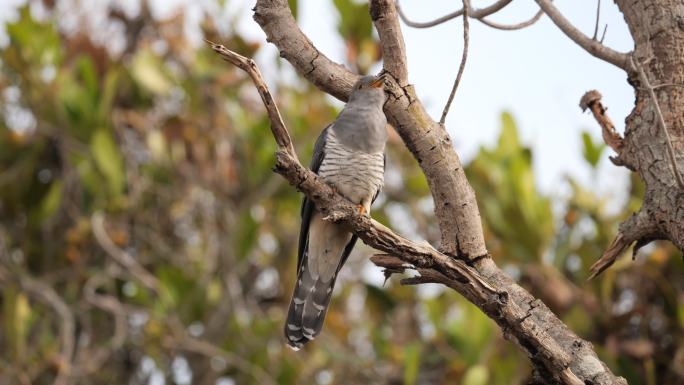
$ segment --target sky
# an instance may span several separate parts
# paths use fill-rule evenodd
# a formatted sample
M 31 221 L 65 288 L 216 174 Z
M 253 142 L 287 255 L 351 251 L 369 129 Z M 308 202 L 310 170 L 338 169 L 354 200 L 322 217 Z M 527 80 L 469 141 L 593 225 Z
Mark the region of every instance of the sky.
M 538 187 L 545 192 L 562 197 L 568 192 L 565 175 L 570 175 L 606 194 L 614 194 L 619 202 L 627 182 L 627 170 L 612 165 L 607 158 L 611 151 L 606 150 L 597 173 L 591 173 L 582 158 L 580 133 L 584 130 L 591 132 L 595 140 L 600 140 L 600 129 L 590 114 L 581 112 L 577 102 L 586 90 L 597 89 L 604 95 L 603 101 L 619 131 L 623 131 L 624 119 L 634 105 L 634 96 L 623 71 L 590 55 L 574 44 L 545 15 L 539 22 L 522 31 L 498 31 L 471 19 L 470 46 L 465 73 L 446 122 L 457 151 L 464 161 L 471 160 L 481 146 L 495 144 L 500 128 L 501 111 L 510 111 L 517 121 L 523 143 L 532 148 Z M 438 120 L 448 96 L 460 62 L 463 45 L 462 19 L 456 19 L 430 29 L 418 29 L 402 26 L 407 48 L 409 78 L 432 117 Z M 320 50 L 333 60 L 343 63 L 345 48 L 336 31 L 337 15 L 331 0 L 299 0 L 299 21 L 302 29 Z M 251 16 L 254 0 L 227 0 L 225 9 L 219 10 L 229 29 L 235 29 L 250 40 L 265 44 L 256 59 L 269 79 L 268 71 L 277 52 L 274 46 L 265 42 L 265 36 Z M 613 2 L 603 1 L 601 5 L 601 27 L 608 25 L 605 44 L 619 51 L 629 51 L 633 44 L 624 20 Z M 461 7 L 460 1 L 428 0 L 402 0 L 401 5 L 414 21 L 427 21 Z M 573 24 L 589 35 L 593 34 L 595 19 L 595 1 L 556 0 L 555 4 Z M 152 10 L 157 17 L 171 16 L 180 6 L 191 21 L 199 22 L 201 15 L 194 6 L 213 2 L 202 0 L 151 0 Z M 535 2 L 518 0 L 489 19 L 510 24 L 529 19 L 537 10 Z M 0 21 L 13 17 L 10 11 L 25 0 L 0 0 Z M 137 0 L 92 0 L 92 6 L 117 2 L 131 9 Z M 494 1 L 473 0 L 472 5 L 477 8 L 490 4 Z M 0 32 L 0 44 L 4 37 Z
M 588 130 L 597 141 L 601 139 L 600 128 L 589 113 L 582 113 L 577 104 L 586 90 L 597 89 L 604 95 L 603 101 L 619 132 L 623 131 L 625 118 L 634 105 L 633 91 L 626 81 L 626 74 L 620 69 L 593 57 L 576 45 L 545 16 L 534 25 L 521 31 L 498 31 L 471 19 L 470 26 L 470 48 L 465 72 L 445 125 L 454 141 L 457 152 L 465 162 L 472 158 L 481 146 L 495 144 L 500 128 L 500 113 L 508 110 L 516 119 L 524 144 L 532 148 L 538 186 L 547 193 L 562 195 L 568 190 L 563 178 L 569 174 L 607 194 L 625 189 L 628 173 L 608 161 L 609 151 L 605 151 L 598 171 L 594 176 L 582 159 L 581 131 Z M 402 25 L 407 51 L 410 80 L 432 117 L 438 121 L 459 67 L 463 45 L 463 20 L 457 19 L 430 29 L 415 29 Z M 331 1 L 300 0 L 299 25 L 319 49 L 334 61 L 342 62 L 344 58 L 344 44 L 335 31 L 337 16 Z M 613 2 L 603 1 L 601 5 L 601 27 L 608 25 L 604 44 L 623 53 L 632 50 L 633 43 L 621 14 Z M 458 9 L 460 1 L 426 0 L 402 0 L 402 8 L 415 21 L 426 21 Z M 596 2 L 559 0 L 554 2 L 573 24 L 589 35 L 593 36 Z M 246 12 L 246 16 L 238 19 L 234 27 L 256 41 L 265 41 L 265 35 L 251 19 L 252 0 L 233 1 L 232 12 Z M 538 9 L 532 0 L 516 1 L 490 19 L 497 21 L 513 23 L 529 19 Z M 473 7 L 483 7 L 493 2 L 472 1 Z M 275 48 L 269 44 L 264 57 L 275 55 Z

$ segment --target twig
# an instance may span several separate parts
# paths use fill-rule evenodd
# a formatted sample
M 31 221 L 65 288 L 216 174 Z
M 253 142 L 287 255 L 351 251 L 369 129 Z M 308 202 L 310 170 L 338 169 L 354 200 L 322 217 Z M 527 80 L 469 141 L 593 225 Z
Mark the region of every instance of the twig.
M 560 11 L 552 4 L 551 0 L 535 0 L 542 9 L 561 30 L 566 35 L 581 47 L 592 55 L 616 66 L 626 71 L 630 71 L 633 67 L 630 63 L 629 54 L 619 52 L 603 45 L 597 41 L 590 38 L 584 34 L 567 20 Z
M 69 307 L 51 286 L 25 275 L 11 273 L 2 266 L 0 266 L 0 283 L 13 278 L 17 280 L 22 289 L 34 297 L 48 305 L 58 314 L 61 320 L 60 325 L 61 350 L 58 356 L 57 365 L 57 375 L 53 383 L 55 385 L 64 385 L 69 383 L 69 380 L 72 375 L 72 358 L 75 347 L 75 323 L 74 316 Z
M 589 108 L 602 129 L 602 135 L 605 143 L 609 146 L 620 156 L 623 145 L 623 140 L 619 133 L 617 132 L 613 123 L 606 113 L 607 109 L 602 105 L 601 101 L 602 95 L 596 90 L 586 91 L 580 101 L 580 106 L 584 112 Z
M 600 274 L 613 264 L 620 255 L 629 247 L 633 240 L 627 240 L 621 232 L 618 233 L 612 242 L 599 259 L 589 269 L 591 273 L 588 280 L 591 280 Z
M 163 344 L 168 348 L 181 350 L 203 355 L 209 358 L 214 357 L 220 357 L 225 360 L 228 365 L 232 365 L 239 370 L 250 375 L 261 384 L 270 385 L 276 385 L 276 381 L 268 372 L 237 354 L 226 351 L 208 341 L 196 339 L 188 336 L 181 325 L 177 325 L 172 321 L 168 323 L 172 331 L 172 336 L 169 336 L 163 340 Z
M 544 15 L 544 11 L 540 9 L 531 19 L 519 23 L 513 24 L 503 24 L 487 20 L 487 19 L 483 17 L 477 18 L 477 20 L 490 27 L 501 30 L 518 30 L 523 29 L 534 24 Z
M 292 156 L 296 156 L 292 141 L 275 102 L 269 91 L 263 78 L 256 64 L 253 59 L 245 57 L 227 49 L 223 45 L 214 43 L 205 39 L 212 49 L 219 54 L 222 58 L 246 72 L 250 76 L 254 83 L 266 108 L 271 124 L 271 130 L 279 148 L 285 151 Z
M 465 6 L 461 9 L 451 13 L 428 22 L 415 22 L 410 20 L 403 12 L 397 0 L 396 6 L 399 16 L 404 23 L 410 27 L 417 28 L 430 28 L 463 15 L 468 11 L 470 11 L 470 17 L 475 18 L 483 18 L 496 12 L 508 5 L 513 0 L 500 0 L 490 6 L 480 9 L 475 10 L 469 9 L 467 11 Z
M 468 12 L 470 5 L 468 0 L 462 0 L 464 6 L 463 19 L 463 27 L 464 29 L 463 34 L 464 46 L 460 66 L 448 100 L 443 110 L 439 123 L 444 127 L 445 120 L 455 95 L 457 89 L 464 71 L 467 59 L 469 40 L 469 29 Z
M 590 268 L 591 275 L 588 279 L 590 280 L 599 275 L 613 264 L 627 249 L 631 245 L 635 242 L 637 243 L 635 252 L 641 247 L 656 239 L 661 239 L 657 224 L 649 212 L 642 207 L 639 211 L 620 224 L 617 234 L 611 243 L 601 256 Z
M 600 19 L 600 12 L 601 4 L 601 0 L 597 0 L 597 7 L 596 14 L 595 27 L 593 35 L 592 40 L 596 40 L 597 38 Z
M 599 43 L 603 44 L 604 40 L 605 39 L 608 26 L 608 24 L 607 23 L 604 27 L 602 35 L 600 41 L 599 39 Z
M 118 263 L 122 265 L 131 275 L 137 279 L 146 287 L 154 292 L 158 292 L 159 284 L 155 276 L 151 274 L 142 266 L 137 262 L 135 258 L 125 251 L 116 246 L 107 233 L 104 225 L 105 221 L 103 212 L 97 211 L 91 217 L 91 223 L 93 235 L 98 243 L 105 251 L 109 255 Z
M 632 61 L 632 65 L 637 68 L 639 75 L 651 98 L 655 107 L 659 124 L 665 135 L 668 153 L 670 160 L 672 171 L 678 186 L 680 189 L 684 189 L 684 180 L 677 164 L 675 151 L 670 134 L 661 109 L 653 88 L 650 83 L 647 76 L 644 71 L 642 66 L 635 60 L 633 56 L 630 56 L 630 60 Z
M 81 356 L 83 363 L 80 364 L 78 370 L 80 377 L 99 370 L 104 365 L 111 354 L 122 347 L 128 335 L 127 312 L 123 305 L 116 297 L 97 293 L 98 286 L 107 281 L 110 278 L 104 274 L 97 274 L 89 278 L 84 285 L 83 290 L 85 300 L 91 305 L 112 314 L 114 318 L 114 333 L 107 343 L 101 344 L 92 351 L 86 351 Z

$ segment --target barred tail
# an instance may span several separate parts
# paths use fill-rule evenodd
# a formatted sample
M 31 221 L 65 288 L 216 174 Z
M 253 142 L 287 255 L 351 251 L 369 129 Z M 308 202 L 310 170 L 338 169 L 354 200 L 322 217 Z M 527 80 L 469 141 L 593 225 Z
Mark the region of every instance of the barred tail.
M 309 273 L 306 268 L 306 263 L 304 263 L 299 272 L 292 299 L 290 303 L 284 330 L 288 345 L 295 350 L 299 350 L 303 345 L 312 340 L 320 333 L 331 297 L 333 288 L 335 281 L 334 277 L 327 282 L 323 282 L 320 277 L 314 278 Z

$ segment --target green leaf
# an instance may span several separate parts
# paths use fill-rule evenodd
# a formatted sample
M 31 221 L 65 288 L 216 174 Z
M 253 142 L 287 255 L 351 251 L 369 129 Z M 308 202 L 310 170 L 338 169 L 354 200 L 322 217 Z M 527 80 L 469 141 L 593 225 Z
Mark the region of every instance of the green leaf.
M 583 148 L 583 155 L 586 161 L 594 168 L 597 166 L 601 155 L 606 146 L 605 144 L 601 143 L 594 143 L 591 136 L 587 131 L 582 132 Z
M 339 14 L 340 18 L 338 25 L 338 30 L 342 37 L 348 40 L 360 41 L 364 39 L 369 39 L 372 35 L 372 23 L 368 14 L 368 6 L 366 2 L 358 3 L 352 0 L 332 0 Z
M 469 368 L 464 375 L 461 384 L 464 385 L 488 385 L 489 375 L 488 369 L 485 366 L 481 365 L 476 365 Z
M 298 18 L 298 0 L 288 0 L 288 3 L 292 14 L 297 21 Z
M 26 349 L 26 337 L 29 327 L 29 320 L 31 311 L 28 299 L 25 294 L 19 291 L 15 288 L 11 286 L 7 286 L 3 292 L 4 302 L 3 300 L 4 325 L 8 344 L 15 356 L 16 357 L 22 357 Z
M 163 71 L 163 63 L 159 58 L 148 51 L 142 51 L 137 54 L 134 59 L 132 64 L 131 73 L 136 82 L 137 82 L 149 91 L 155 94 L 165 95 L 171 90 L 172 84 L 170 80 Z
M 38 211 L 39 220 L 43 220 L 48 218 L 54 214 L 57 210 L 61 202 L 62 196 L 62 190 L 63 184 L 61 180 L 56 180 L 51 184 L 49 189 L 42 199 L 39 212 Z
M 416 343 L 412 343 L 407 345 L 404 349 L 404 384 L 409 385 L 415 384 L 417 379 L 420 365 L 420 361 L 421 345 Z
M 501 116 L 502 130 L 499 139 L 497 151 L 502 155 L 509 155 L 520 150 L 521 148 L 517 127 L 511 114 L 505 111 Z
M 96 130 L 92 136 L 90 145 L 92 154 L 96 165 L 102 174 L 106 177 L 110 192 L 116 195 L 120 194 L 124 190 L 125 184 L 125 173 L 123 160 L 118 147 L 112 135 L 108 130 L 102 128 Z

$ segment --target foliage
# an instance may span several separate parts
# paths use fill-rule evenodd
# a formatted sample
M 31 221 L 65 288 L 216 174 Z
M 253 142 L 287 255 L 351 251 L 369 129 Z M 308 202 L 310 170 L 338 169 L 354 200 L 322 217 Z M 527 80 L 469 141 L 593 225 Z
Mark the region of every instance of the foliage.
M 34 17 L 29 6 L 21 8 L 19 18 L 5 26 L 11 43 L 0 50 L 0 294 L 0 384 L 51 384 L 56 376 L 68 376 L 74 384 L 125 383 L 225 384 L 282 383 L 522 384 L 529 378 L 529 364 L 513 345 L 505 341 L 497 326 L 464 298 L 436 286 L 404 287 L 393 279 L 381 287 L 382 275 L 365 260 L 372 250 L 359 246 L 340 276 L 323 334 L 298 354 L 284 347 L 281 330 L 293 280 L 300 196 L 272 172 L 274 146 L 258 96 L 245 76 L 178 31 L 186 21 L 182 12 L 164 20 L 155 19 L 143 3 L 138 15 L 128 16 L 115 8 L 108 10 L 106 22 L 121 26 L 123 45 L 118 51 L 93 40 L 85 19 L 76 31 L 68 31 L 48 1 L 48 17 Z M 633 384 L 677 384 L 684 380 L 684 328 L 683 268 L 670 245 L 658 244 L 643 251 L 636 262 L 622 261 L 595 282 L 586 283 L 588 268 L 606 246 L 621 218 L 635 208 L 643 192 L 635 179 L 625 203 L 609 212 L 607 205 L 616 198 L 599 195 L 590 187 L 568 178 L 569 198 L 550 197 L 537 189 L 532 168 L 534 154 L 521 143 L 511 114 L 502 114 L 502 132 L 496 147 L 482 149 L 466 170 L 477 194 L 492 256 L 563 318 L 573 330 L 594 343 L 604 360 Z M 395 133 L 391 134 L 385 190 L 374 207 L 373 216 L 408 236 L 438 244 L 428 187 L 416 164 Z M 277 100 L 303 160 L 309 158 L 315 136 L 338 112 L 325 97 L 305 82 L 286 82 L 288 68 L 277 69 Z M 377 43 L 357 1 L 333 1 L 340 14 L 338 30 L 347 43 L 349 65 L 364 73 L 378 60 Z M 200 33 L 252 57 L 260 47 L 235 33 L 220 34 L 206 9 Z M 602 147 L 586 133 L 584 153 L 589 168 L 602 162 Z M 64 353 L 72 340 L 74 354 Z

